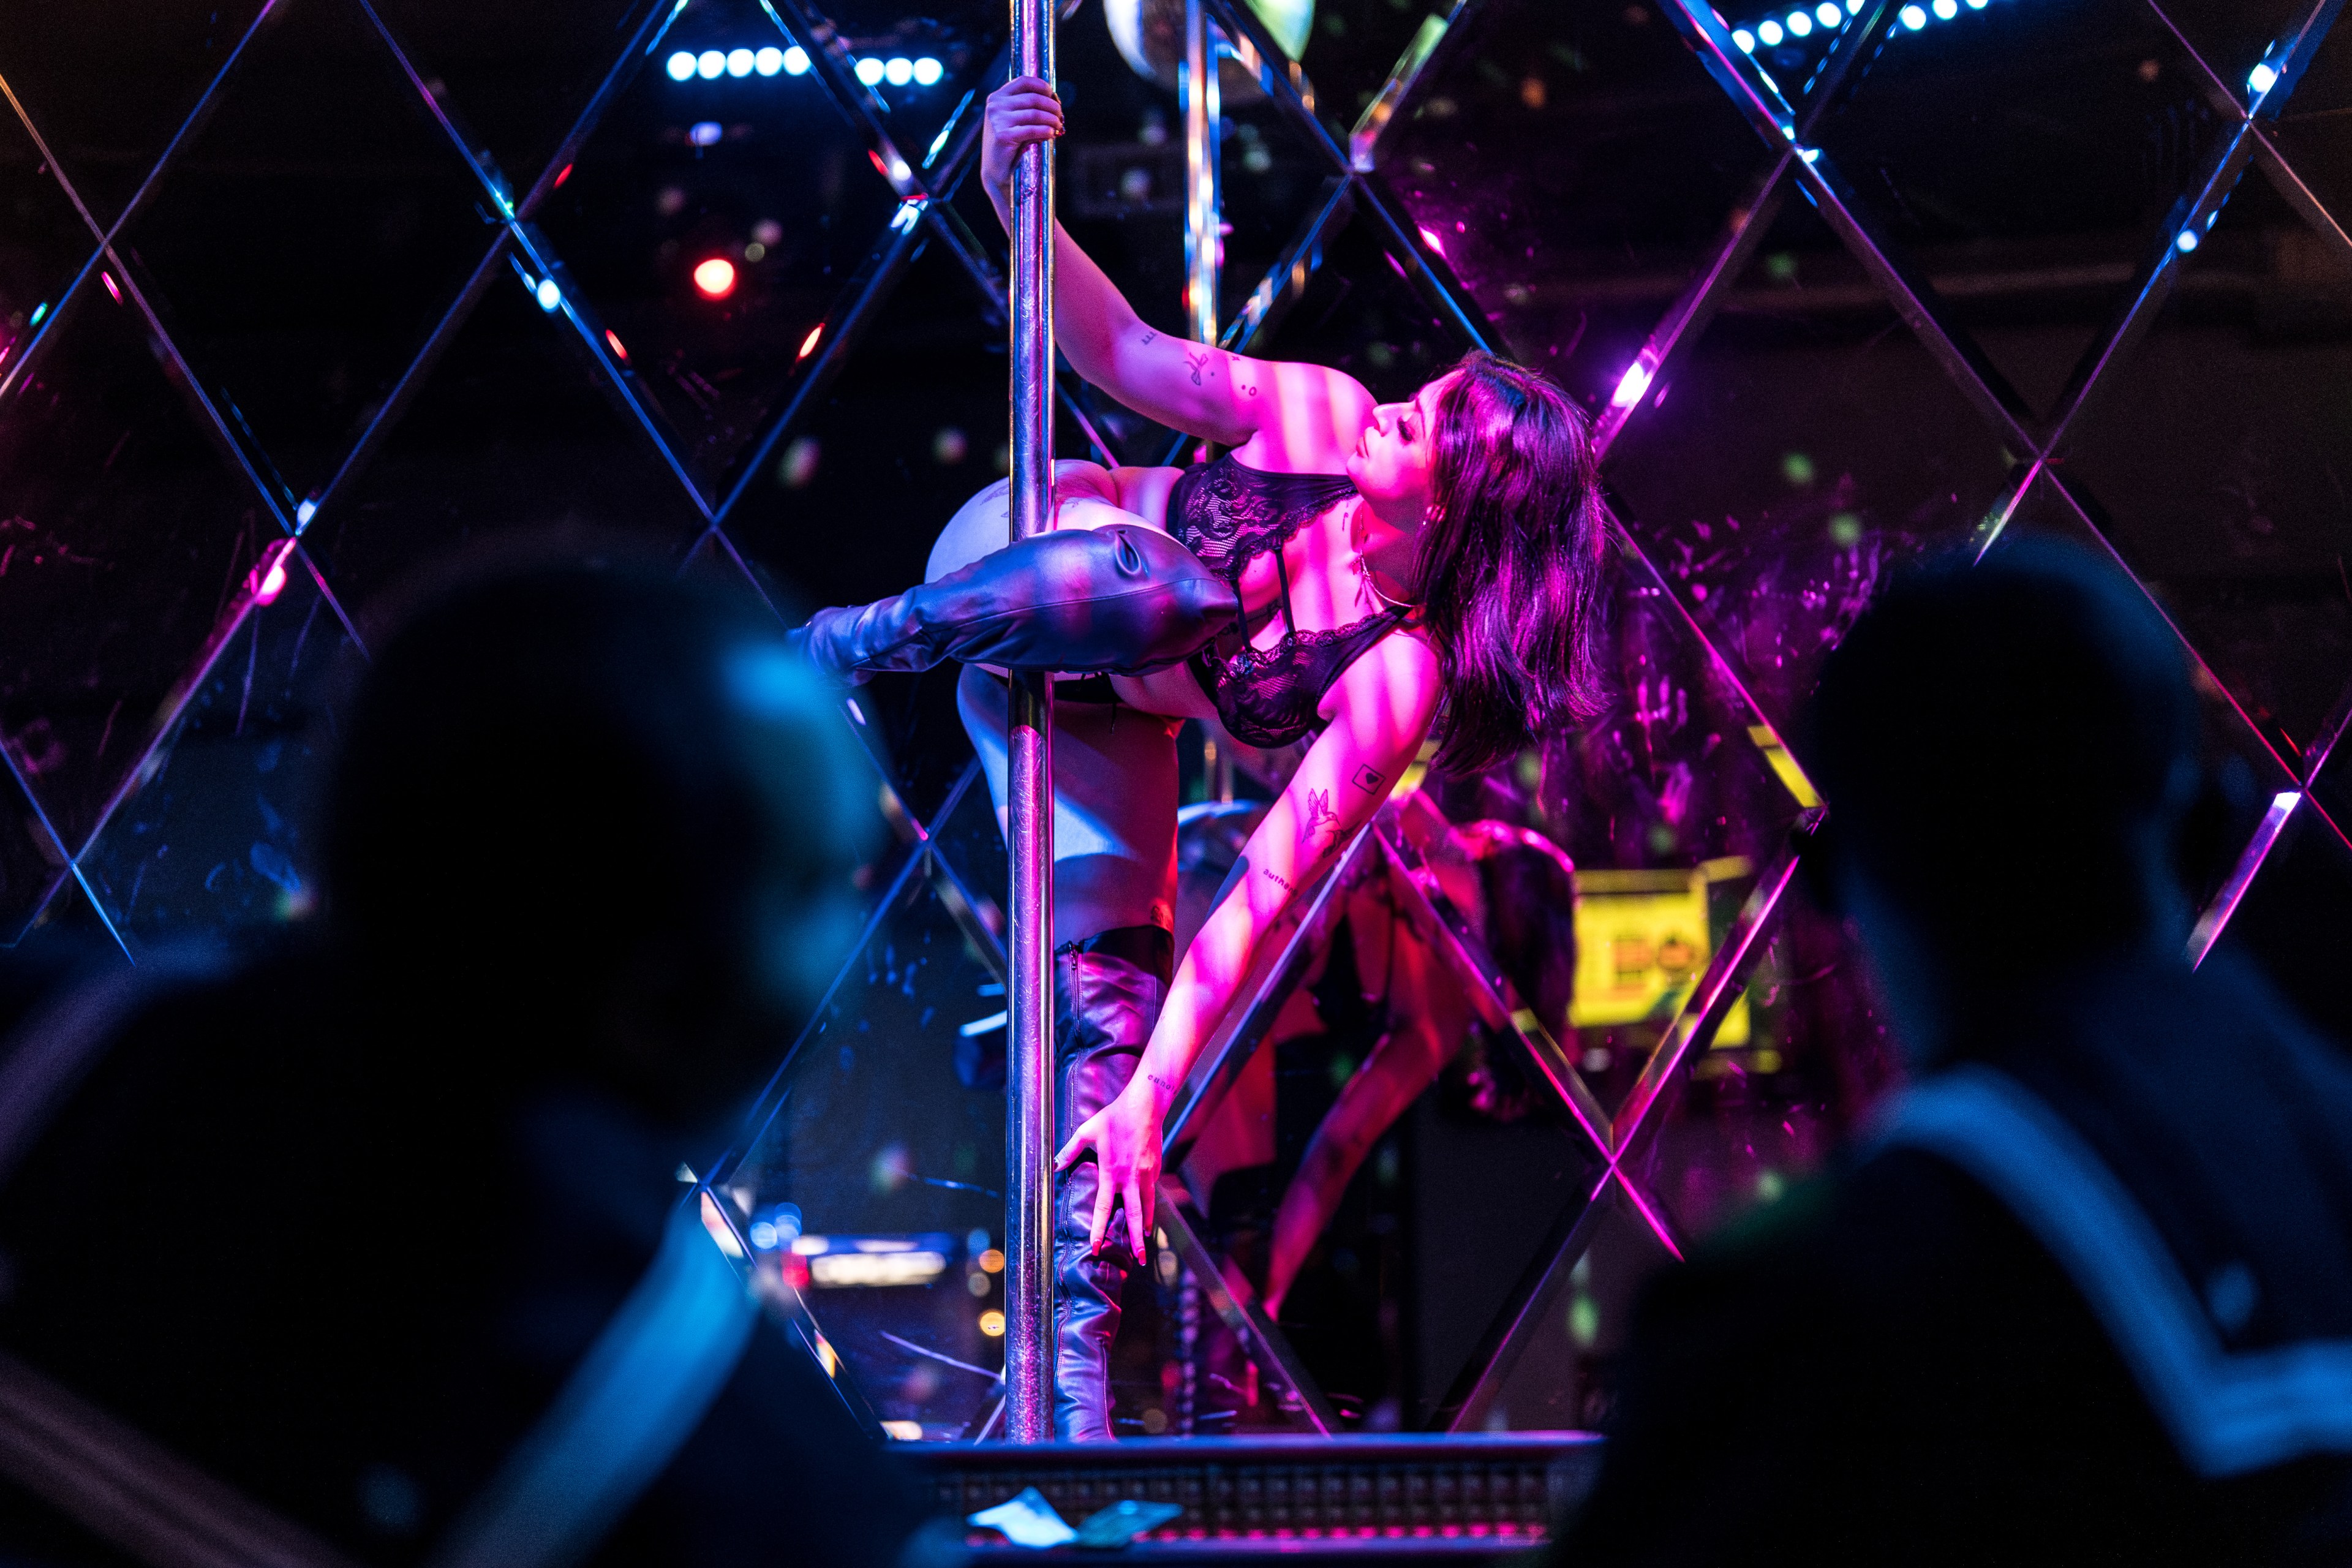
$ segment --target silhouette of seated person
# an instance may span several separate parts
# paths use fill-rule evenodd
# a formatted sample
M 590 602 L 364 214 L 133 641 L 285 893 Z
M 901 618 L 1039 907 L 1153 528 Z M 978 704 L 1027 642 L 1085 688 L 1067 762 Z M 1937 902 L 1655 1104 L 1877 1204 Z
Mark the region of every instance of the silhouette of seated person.
M 2199 714 L 2177 639 L 2136 587 L 2101 562 L 2053 545 L 2020 544 L 1974 564 L 1945 560 L 1887 589 L 1825 663 L 1805 757 L 1831 805 L 1804 864 L 1809 885 L 1850 923 L 1913 1077 L 1832 1171 L 1717 1236 L 1644 1294 L 1597 1485 L 1553 1554 L 1560 1563 L 2116 1563 L 2346 1562 L 2352 1542 L 2352 1069 L 2253 973 L 2218 952 L 2191 970 L 2189 880 L 2236 856 L 2198 763 Z
M 0 1136 L 1 1173 L 0 1426 L 11 1395 L 100 1412 L 223 1486 L 313 1548 L 345 1562 L 444 1564 L 887 1563 L 924 1512 L 789 1330 L 761 1314 L 703 1228 L 683 1170 L 715 1158 L 857 927 L 852 874 L 875 839 L 870 776 L 764 611 L 646 561 L 595 566 L 506 565 L 438 592 L 382 638 L 350 707 L 328 807 L 322 939 L 93 1005 L 72 997 L 19 1030 L 0 1084 L 85 1018 L 113 1016 L 101 1048 L 52 1073 L 37 1132 Z M 0 1559 L 50 1563 L 191 1561 L 140 1548 L 136 1510 L 33 1487 L 0 1458 Z

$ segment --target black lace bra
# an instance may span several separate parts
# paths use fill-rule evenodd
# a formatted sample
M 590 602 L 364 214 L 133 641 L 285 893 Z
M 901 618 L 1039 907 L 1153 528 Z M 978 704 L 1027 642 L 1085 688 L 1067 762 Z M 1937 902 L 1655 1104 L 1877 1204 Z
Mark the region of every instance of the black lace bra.
M 1318 727 L 1321 698 L 1354 660 L 1409 618 L 1410 608 L 1392 608 L 1330 631 L 1299 631 L 1293 619 L 1289 584 L 1281 548 L 1305 524 L 1355 491 L 1346 476 L 1272 473 L 1250 468 L 1228 456 L 1185 470 L 1171 494 L 1168 516 L 1171 534 L 1237 590 L 1242 573 L 1258 554 L 1272 552 L 1276 558 L 1285 634 L 1268 649 L 1250 647 L 1246 617 L 1237 622 L 1236 633 L 1192 655 L 1192 670 L 1231 735 L 1245 744 L 1270 749 L 1291 744 Z

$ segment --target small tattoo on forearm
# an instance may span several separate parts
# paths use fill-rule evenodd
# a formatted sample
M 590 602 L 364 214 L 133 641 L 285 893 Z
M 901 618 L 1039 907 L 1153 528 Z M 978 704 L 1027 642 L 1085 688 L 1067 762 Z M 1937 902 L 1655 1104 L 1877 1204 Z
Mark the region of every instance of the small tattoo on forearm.
M 1329 790 L 1315 791 L 1307 792 L 1306 830 L 1311 834 L 1328 823 L 1336 830 L 1339 821 L 1338 814 L 1331 808 Z
M 1368 793 L 1375 793 L 1384 779 L 1384 775 L 1367 765 L 1360 765 L 1351 781 L 1354 786 Z
M 1213 363 L 1213 355 L 1207 353 L 1195 354 L 1187 353 L 1185 358 L 1193 385 L 1204 385 L 1203 372 Z
M 1171 1097 L 1177 1093 L 1181 1086 L 1179 1082 L 1171 1080 L 1156 1073 L 1146 1072 L 1145 1076 L 1147 1080 Z
M 1155 341 L 1159 335 L 1156 331 L 1147 328 L 1143 330 L 1141 340 L 1143 343 L 1148 344 Z
M 1272 880 L 1287 891 L 1296 892 L 1295 885 L 1269 868 L 1261 869 L 1261 874 Z

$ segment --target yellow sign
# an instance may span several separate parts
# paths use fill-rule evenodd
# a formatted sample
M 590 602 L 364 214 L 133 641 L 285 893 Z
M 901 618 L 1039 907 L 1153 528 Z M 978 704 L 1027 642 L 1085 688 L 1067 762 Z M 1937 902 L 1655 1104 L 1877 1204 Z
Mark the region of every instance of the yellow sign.
M 1569 1021 L 1571 1027 L 1605 1026 L 1668 1019 L 1679 1007 L 1712 958 L 1707 891 L 1710 881 L 1748 874 L 1745 859 L 1728 858 L 1685 869 L 1580 871 L 1577 875 L 1578 967 Z M 1737 1002 L 1715 1038 L 1717 1046 L 1743 1046 L 1749 1038 L 1749 1019 L 1745 997 Z

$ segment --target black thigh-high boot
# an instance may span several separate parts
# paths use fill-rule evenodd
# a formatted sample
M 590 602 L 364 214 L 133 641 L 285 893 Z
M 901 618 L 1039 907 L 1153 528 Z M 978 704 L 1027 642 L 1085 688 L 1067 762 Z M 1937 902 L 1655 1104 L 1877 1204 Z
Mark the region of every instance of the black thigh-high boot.
M 1097 530 L 1056 531 L 1013 543 L 941 578 L 866 605 L 819 610 L 793 637 L 817 668 L 836 680 L 852 684 L 884 670 L 920 671 L 949 659 L 1026 670 L 1139 674 L 1179 662 L 1233 624 L 1240 610 L 1234 588 L 1171 537 L 1139 525 L 1116 524 Z
M 1057 1068 L 1056 1130 L 1060 1142 L 1117 1096 L 1132 1078 L 1165 998 L 1172 964 L 1172 936 L 1156 926 L 1118 928 L 1059 949 L 1055 956 Z M 1097 1167 L 1088 1159 L 1056 1178 L 1054 1238 L 1055 1300 L 1055 1415 L 1058 1438 L 1104 1442 L 1111 1439 L 1109 1357 L 1121 1315 L 1120 1294 L 1129 1270 L 1140 1263 L 1131 1254 L 1123 1210 L 1115 1214 L 1099 1255 L 1089 1258 L 1087 1248 L 1097 1189 Z

